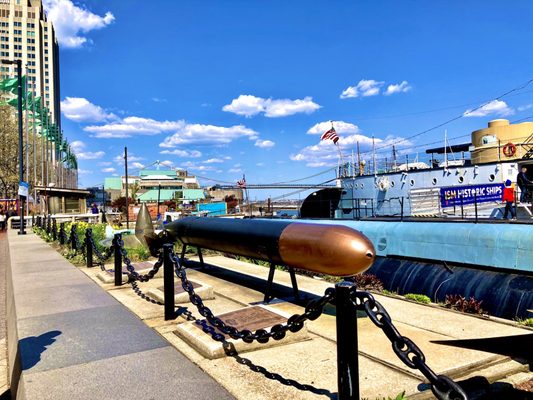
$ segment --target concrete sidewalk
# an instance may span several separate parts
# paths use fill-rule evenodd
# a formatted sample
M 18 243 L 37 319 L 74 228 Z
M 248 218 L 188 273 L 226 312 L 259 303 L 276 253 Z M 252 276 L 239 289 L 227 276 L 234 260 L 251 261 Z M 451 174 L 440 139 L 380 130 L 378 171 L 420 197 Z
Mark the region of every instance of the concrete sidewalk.
M 202 319 L 195 306 L 189 303 L 181 305 L 182 316 L 174 321 L 164 321 L 162 306 L 149 302 L 139 295 L 162 286 L 162 279 L 158 277 L 148 282 L 138 284 L 137 294 L 128 284 L 116 288 L 111 284 L 102 284 L 108 291 L 192 360 L 240 399 L 276 399 L 281 398 L 302 399 L 335 398 L 337 391 L 337 370 L 335 308 L 329 305 L 320 319 L 306 322 L 309 333 L 308 340 L 267 348 L 261 348 L 232 357 L 210 360 L 201 355 L 176 333 L 180 324 L 191 324 L 188 319 Z M 439 374 L 444 373 L 456 380 L 477 376 L 491 383 L 513 375 L 514 382 L 533 378 L 527 365 L 504 355 L 470 349 L 438 345 L 434 341 L 526 335 L 533 332 L 500 320 L 482 318 L 410 302 L 399 298 L 375 295 L 376 299 L 385 305 L 400 333 L 412 339 L 425 353 L 428 365 Z M 408 368 L 397 358 L 383 332 L 375 327 L 368 318 L 358 314 L 359 344 L 359 377 L 361 396 L 371 399 L 386 396 L 394 397 L 403 390 L 411 397 L 432 398 L 425 380 L 419 371 Z M 204 302 L 216 315 L 262 303 L 268 272 L 266 268 L 224 257 L 203 255 L 208 266 L 205 270 L 193 268 L 186 269 L 189 279 L 211 285 L 217 298 Z M 299 288 L 309 297 L 320 296 L 333 284 L 298 275 Z M 275 287 L 278 296 L 292 296 L 289 273 L 276 270 Z M 303 306 L 277 298 L 267 308 L 283 311 L 288 314 L 303 313 Z M 88 269 L 81 267 L 83 271 L 101 284 L 98 278 L 99 268 Z M 512 386 L 502 380 L 501 385 Z
M 8 236 L 10 255 L 8 262 L 8 330 L 9 368 L 12 392 L 19 399 L 57 400 L 88 399 L 229 399 L 233 398 L 222 386 L 185 357 L 158 334 L 66 260 L 51 247 L 31 232 L 23 237 L 10 229 Z

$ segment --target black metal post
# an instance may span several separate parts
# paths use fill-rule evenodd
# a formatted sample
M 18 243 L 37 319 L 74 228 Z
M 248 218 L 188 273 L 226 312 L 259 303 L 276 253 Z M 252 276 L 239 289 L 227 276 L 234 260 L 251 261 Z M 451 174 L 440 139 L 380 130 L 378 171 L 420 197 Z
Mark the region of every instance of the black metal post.
M 460 198 L 461 204 L 460 202 L 461 208 L 461 219 L 464 219 L 464 214 L 463 201 L 463 197 L 461 194 Z
M 53 219 L 52 224 L 52 237 L 53 241 L 56 241 L 57 239 L 57 226 L 56 219 Z
M 106 196 L 105 187 L 103 183 L 102 188 L 102 223 L 107 223 L 106 212 Z
M 128 164 L 127 157 L 127 147 L 124 148 L 125 169 L 125 185 L 126 205 L 126 217 L 127 229 L 129 229 L 129 206 L 128 179 L 128 167 L 127 162 Z
M 24 158 L 23 147 L 23 106 L 22 102 L 23 100 L 22 77 L 22 59 L 18 59 L 10 64 L 16 64 L 17 70 L 18 85 L 17 89 L 18 105 L 18 125 L 19 147 L 19 184 L 23 184 L 21 183 L 24 182 L 24 166 L 23 162 Z M 18 234 L 21 235 L 25 235 L 26 233 L 24 229 L 25 200 L 25 196 L 19 194 L 20 210 L 20 228 Z
M 87 268 L 92 268 L 93 266 L 93 257 L 92 236 L 92 230 L 91 228 L 87 228 L 85 233 L 86 253 L 86 264 Z
M 175 307 L 174 266 L 170 256 L 173 248 L 173 244 L 168 243 L 163 245 L 164 265 L 163 263 L 164 272 L 163 270 L 164 286 L 164 310 L 165 320 L 170 320 L 175 319 Z
M 402 196 L 400 200 L 398 201 L 400 201 L 401 213 L 401 221 L 405 220 L 404 219 L 404 197 Z
M 70 237 L 71 245 L 71 249 L 76 251 L 78 250 L 77 247 L 75 231 L 76 231 L 76 226 L 74 223 L 71 227 Z
M 343 281 L 335 285 L 335 289 L 337 341 L 337 357 L 338 379 L 338 400 L 359 400 L 358 361 L 357 315 L 356 308 L 350 299 L 350 291 L 354 286 L 352 282 Z
M 120 234 L 115 234 L 113 239 L 114 253 L 114 286 L 122 286 L 122 254 L 121 249 L 119 245 L 122 235 Z
M 265 289 L 264 303 L 267 303 L 274 298 L 271 294 L 273 284 L 273 280 L 275 269 L 275 264 L 272 262 L 270 262 L 270 266 L 266 290 Z
M 62 245 L 66 244 L 65 243 L 65 223 L 63 222 L 61 223 L 60 224 L 59 239 L 59 243 Z

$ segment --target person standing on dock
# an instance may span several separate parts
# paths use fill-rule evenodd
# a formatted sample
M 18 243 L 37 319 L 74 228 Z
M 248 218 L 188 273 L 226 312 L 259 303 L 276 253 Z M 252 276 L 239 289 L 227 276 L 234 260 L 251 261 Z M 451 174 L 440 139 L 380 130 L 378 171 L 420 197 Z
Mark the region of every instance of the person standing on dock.
M 520 194 L 520 201 L 521 203 L 525 201 L 525 197 L 527 192 L 528 192 L 527 185 L 532 184 L 533 182 L 528 179 L 526 174 L 527 170 L 527 168 L 526 167 L 522 167 L 520 172 L 518 173 L 517 178 L 517 184 L 520 189 L 521 193 Z
M 512 220 L 516 220 L 516 214 L 514 206 L 515 199 L 514 190 L 511 185 L 511 181 L 508 179 L 505 183 L 505 188 L 504 186 L 502 200 L 506 203 L 505 208 L 503 219 L 507 219 L 509 212 L 511 213 Z

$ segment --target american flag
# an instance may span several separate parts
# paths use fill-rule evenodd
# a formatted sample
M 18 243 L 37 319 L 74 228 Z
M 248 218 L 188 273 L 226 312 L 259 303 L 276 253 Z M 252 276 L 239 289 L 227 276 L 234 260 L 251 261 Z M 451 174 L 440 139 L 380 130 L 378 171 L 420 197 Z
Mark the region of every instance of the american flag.
M 246 186 L 246 182 L 244 174 L 242 179 L 237 181 L 237 183 L 238 187 L 243 188 L 247 187 Z
M 338 142 L 339 138 L 333 126 L 330 129 L 322 134 L 321 139 L 322 140 L 332 140 L 335 145 Z

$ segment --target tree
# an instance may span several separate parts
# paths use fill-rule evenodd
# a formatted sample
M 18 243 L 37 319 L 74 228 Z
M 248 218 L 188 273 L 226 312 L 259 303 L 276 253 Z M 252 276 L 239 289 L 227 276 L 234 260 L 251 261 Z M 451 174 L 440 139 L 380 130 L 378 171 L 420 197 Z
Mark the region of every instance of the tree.
M 7 198 L 12 198 L 16 197 L 19 178 L 18 173 L 18 143 L 17 122 L 12 107 L 6 106 L 0 106 L 0 196 Z
M 125 213 L 127 212 L 126 205 L 126 198 L 127 197 L 123 196 L 114 200 L 111 205 L 113 208 L 117 208 L 121 213 Z M 128 204 L 129 205 L 134 204 L 134 202 L 133 198 L 129 197 Z

